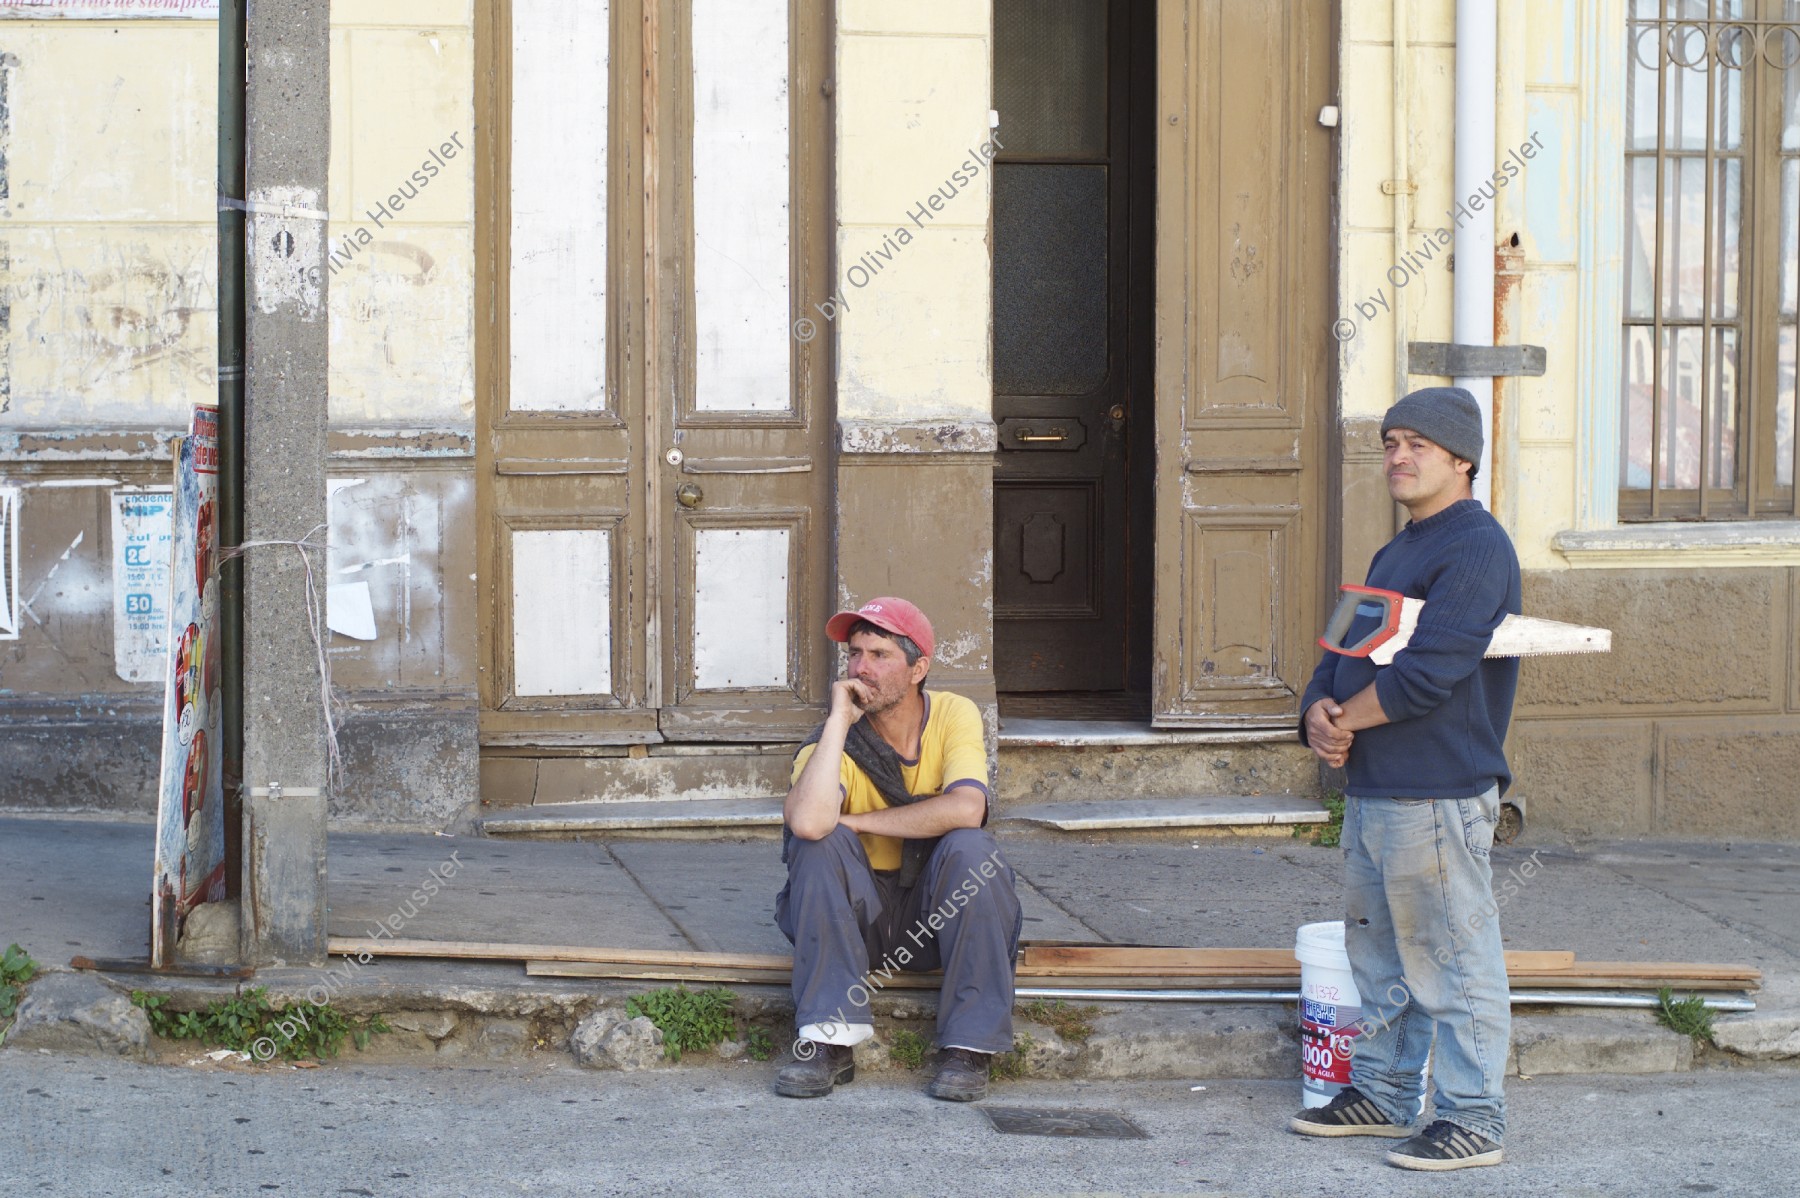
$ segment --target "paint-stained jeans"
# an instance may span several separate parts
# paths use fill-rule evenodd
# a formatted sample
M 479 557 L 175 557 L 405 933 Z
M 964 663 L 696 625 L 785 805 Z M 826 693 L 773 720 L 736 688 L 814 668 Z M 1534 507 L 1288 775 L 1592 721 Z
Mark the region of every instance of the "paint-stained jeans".
M 1503 1075 L 1510 1037 L 1509 993 L 1489 858 L 1500 807 L 1497 787 L 1476 798 L 1433 800 L 1353 798 L 1348 801 L 1343 831 L 1347 889 L 1346 945 L 1366 1024 L 1354 1043 L 1351 1079 L 1393 1122 L 1410 1126 L 1424 1111 L 1424 1068 L 1436 1037 L 1432 1066 L 1437 1117 L 1499 1142 L 1504 1130 Z
M 911 890 L 900 890 L 893 874 L 875 874 L 857 835 L 841 825 L 819 841 L 793 840 L 789 845 L 789 879 L 776 901 L 776 924 L 795 946 L 792 981 L 797 1026 L 825 1042 L 852 1044 L 870 1034 L 870 1000 L 895 973 L 943 969 L 937 1024 L 938 1045 L 1004 1053 L 1013 1047 L 1012 1017 L 1015 957 L 1023 919 L 1012 876 L 991 833 L 978 829 L 957 829 L 943 835 Z

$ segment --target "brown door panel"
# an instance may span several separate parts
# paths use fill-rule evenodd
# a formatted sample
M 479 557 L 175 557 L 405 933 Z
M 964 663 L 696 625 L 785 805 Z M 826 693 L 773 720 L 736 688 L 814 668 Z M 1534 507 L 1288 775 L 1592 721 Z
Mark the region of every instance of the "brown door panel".
M 1283 725 L 1297 716 L 1298 696 L 1315 659 L 1322 590 L 1313 583 L 1323 559 L 1327 430 L 1331 413 L 1332 179 L 1335 145 L 1312 116 L 1331 100 L 1332 5 L 1258 0 L 1163 0 L 1159 7 L 1159 87 L 1167 119 L 1159 125 L 1157 236 L 1157 587 L 1153 702 L 1156 723 L 1177 726 Z

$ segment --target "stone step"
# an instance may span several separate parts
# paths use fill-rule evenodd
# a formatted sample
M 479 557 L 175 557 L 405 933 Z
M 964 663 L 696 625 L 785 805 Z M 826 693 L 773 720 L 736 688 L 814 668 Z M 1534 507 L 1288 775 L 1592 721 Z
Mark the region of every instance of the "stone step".
M 999 806 L 994 819 L 1071 832 L 1174 829 L 1253 829 L 1325 822 L 1326 815 L 1320 802 L 1305 796 L 1270 795 L 1266 796 L 1202 796 L 1156 799 L 1097 799 Z M 777 829 L 781 824 L 781 797 L 716 800 L 546 804 L 504 810 L 477 820 L 487 835 L 572 835 L 586 833 L 730 833 Z
M 1002 804 L 1051 801 L 1274 794 L 1315 795 L 1318 791 L 1318 765 L 1291 729 L 1186 730 L 1156 729 L 1147 723 L 1008 719 L 1001 722 L 997 745 L 996 799 Z M 685 744 L 489 751 L 482 762 L 481 802 L 490 813 L 544 806 L 724 801 L 785 792 L 795 746 L 788 744 Z
M 1329 818 L 1321 802 L 1311 797 L 1288 795 L 1262 795 L 1258 796 L 1202 796 L 1182 798 L 1123 798 L 1022 804 L 1005 808 L 999 818 L 1070 832 L 1126 830 L 1224 828 L 1252 830 L 1262 828 L 1324 823 Z
M 782 799 L 778 797 L 709 799 L 638 802 L 554 803 L 512 808 L 479 818 L 476 823 L 486 835 L 572 835 L 584 833 L 709 831 L 723 833 L 779 828 L 782 823 Z
M 1000 724 L 996 795 L 1006 804 L 1124 799 L 1189 799 L 1199 796 L 1317 796 L 1320 792 L 1319 765 L 1292 728 L 1215 730 L 1158 729 L 1139 723 L 1007 719 Z

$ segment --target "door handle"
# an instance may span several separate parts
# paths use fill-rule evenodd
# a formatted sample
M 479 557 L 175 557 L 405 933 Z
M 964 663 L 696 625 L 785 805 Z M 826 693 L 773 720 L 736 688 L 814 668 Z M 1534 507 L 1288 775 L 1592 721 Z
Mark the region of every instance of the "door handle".
M 1053 443 L 1067 441 L 1067 433 L 1059 427 L 1046 434 L 1034 434 L 1030 428 L 1020 428 L 1016 438 L 1020 443 Z
M 696 484 L 690 482 L 679 485 L 676 490 L 676 497 L 679 504 L 688 509 L 698 508 L 704 497 L 702 488 Z

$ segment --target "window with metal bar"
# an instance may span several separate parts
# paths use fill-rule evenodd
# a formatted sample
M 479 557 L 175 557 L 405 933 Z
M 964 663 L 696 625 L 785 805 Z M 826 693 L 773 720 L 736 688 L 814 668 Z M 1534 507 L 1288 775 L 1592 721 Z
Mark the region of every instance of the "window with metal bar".
M 1623 368 L 1619 517 L 1628 522 L 1796 517 L 1796 347 L 1797 247 L 1800 243 L 1800 0 L 1631 0 L 1627 36 Z

